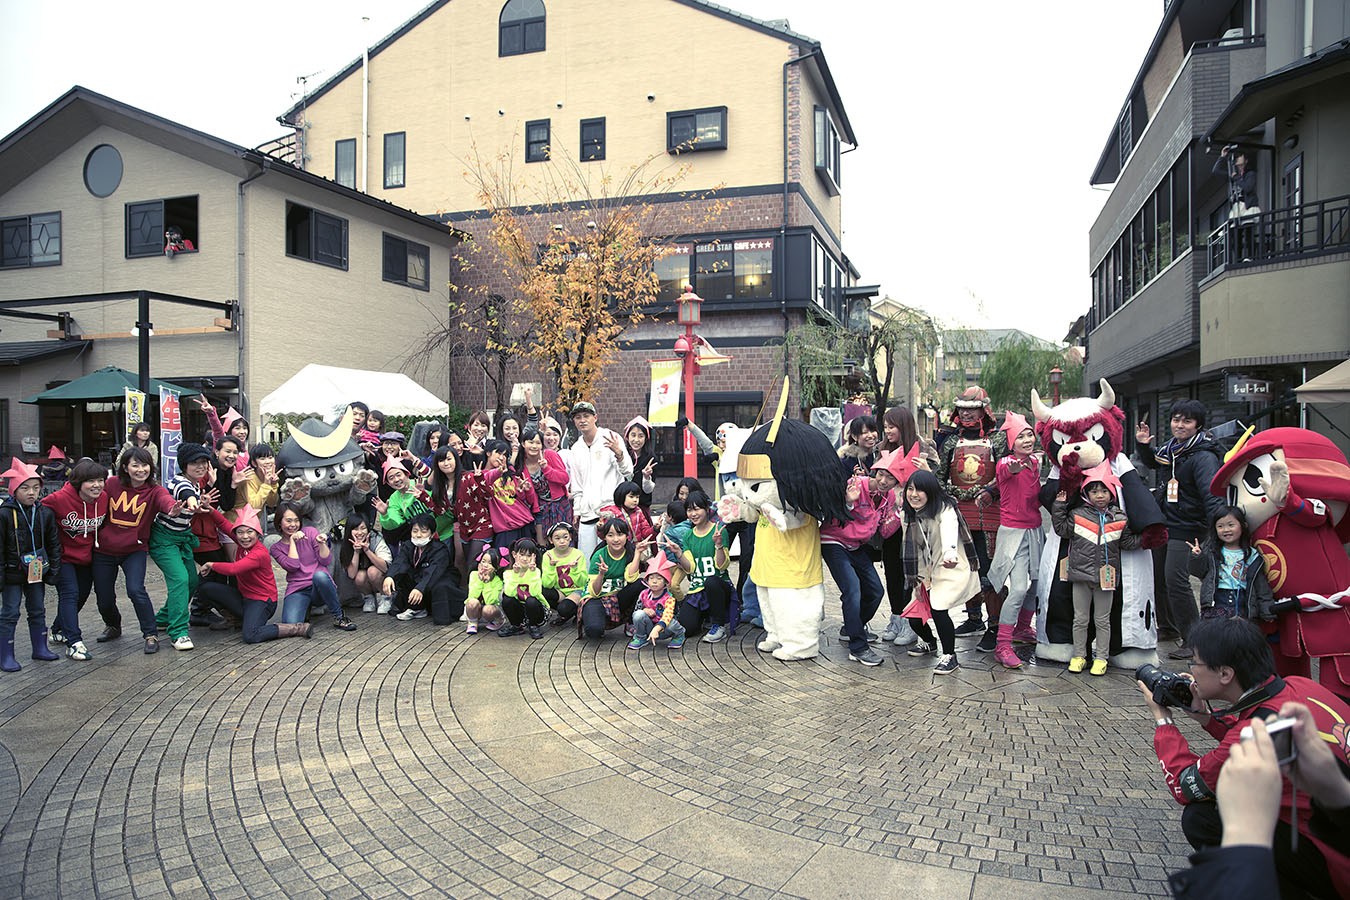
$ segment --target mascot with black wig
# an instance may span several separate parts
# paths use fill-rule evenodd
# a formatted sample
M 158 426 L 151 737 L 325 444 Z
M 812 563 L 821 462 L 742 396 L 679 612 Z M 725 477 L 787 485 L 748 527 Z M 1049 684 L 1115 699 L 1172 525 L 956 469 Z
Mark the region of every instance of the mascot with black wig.
M 365 454 L 352 438 L 353 409 L 348 407 L 342 419 L 331 428 L 319 419 L 311 418 L 298 425 L 289 425 L 290 435 L 276 455 L 278 466 L 285 469 L 287 477 L 279 491 L 281 500 L 295 504 L 306 527 L 314 527 L 320 534 L 329 534 L 361 505 L 377 487 L 379 476 L 374 472 L 360 466 Z
M 1084 472 L 1107 460 L 1121 486 L 1118 499 L 1130 531 L 1141 534 L 1142 549 L 1122 552 L 1111 611 L 1113 644 L 1108 651 L 1108 664 L 1131 669 L 1157 660 L 1156 618 L 1153 595 L 1153 566 L 1151 548 L 1165 544 L 1167 536 L 1162 513 L 1123 450 L 1124 413 L 1115 404 L 1115 394 L 1103 378 L 1100 398 L 1071 398 L 1049 409 L 1033 389 L 1031 397 L 1037 432 L 1053 468 L 1040 492 L 1040 503 L 1048 510 L 1060 490 L 1074 497 L 1082 490 Z M 1070 584 L 1061 578 L 1061 559 L 1067 558 L 1068 544 L 1052 530 L 1047 533 L 1038 574 L 1038 657 L 1065 663 L 1072 657 L 1073 604 Z
M 820 523 L 849 519 L 845 498 L 846 483 L 831 441 L 808 423 L 783 418 L 789 391 L 785 380 L 775 419 L 753 430 L 739 450 L 736 479 L 718 503 L 718 513 L 724 522 L 745 521 L 755 528 L 755 548 L 750 575 L 757 588 L 766 637 L 756 647 L 783 661 L 817 657 L 824 604 L 823 573 L 819 531 Z

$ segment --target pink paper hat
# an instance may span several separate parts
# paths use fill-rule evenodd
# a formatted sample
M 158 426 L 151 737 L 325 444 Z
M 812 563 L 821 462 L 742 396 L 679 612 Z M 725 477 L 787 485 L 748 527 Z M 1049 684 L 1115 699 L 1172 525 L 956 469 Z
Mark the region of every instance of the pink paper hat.
M 250 506 L 247 506 L 239 511 L 236 522 L 234 524 L 232 530 L 242 527 L 246 527 L 251 529 L 261 535 L 263 531 L 258 516 L 257 510 Z
M 403 471 L 411 480 L 411 474 L 404 464 L 398 459 L 389 459 L 383 464 L 385 482 L 388 483 L 389 474 L 395 470 Z
M 898 449 L 884 453 L 873 465 L 873 469 L 883 469 L 891 474 L 903 485 L 918 467 L 918 463 L 922 449 L 922 441 L 916 441 L 908 454 L 904 454 Z
M 52 445 L 48 454 L 48 459 L 67 459 L 67 455 L 58 447 L 56 445 Z
M 223 431 L 228 432 L 235 421 L 243 421 L 244 417 L 235 409 L 231 405 L 221 419 L 221 426 Z
M 37 468 L 26 464 L 15 456 L 10 467 L 7 471 L 0 473 L 0 478 L 4 479 L 11 495 L 15 492 L 20 485 L 29 480 L 36 479 L 40 481 L 41 477 Z
M 1015 440 L 1025 430 L 1034 430 L 1025 417 L 1010 410 L 1005 415 L 1003 422 L 999 427 L 1005 432 L 1010 449 Z
M 644 579 L 653 574 L 661 575 L 666 580 L 668 584 L 671 582 L 671 573 L 674 565 L 669 559 L 664 552 L 657 552 L 648 562 L 645 570 L 643 574 Z
M 1083 496 L 1086 497 L 1086 489 L 1092 482 L 1101 482 L 1110 490 L 1114 498 L 1119 503 L 1121 487 L 1120 480 L 1113 472 L 1109 461 L 1104 461 L 1083 472 Z

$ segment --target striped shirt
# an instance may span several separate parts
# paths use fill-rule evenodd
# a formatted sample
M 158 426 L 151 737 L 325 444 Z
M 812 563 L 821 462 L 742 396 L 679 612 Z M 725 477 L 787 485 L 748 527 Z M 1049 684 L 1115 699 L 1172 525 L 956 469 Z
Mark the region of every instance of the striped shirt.
M 186 505 L 189 498 L 195 498 L 200 502 L 200 491 L 195 483 L 190 479 L 182 475 L 178 475 L 167 485 L 167 489 L 174 501 L 181 501 L 185 504 L 176 516 L 171 517 L 165 512 L 156 513 L 155 523 L 170 531 L 177 533 L 189 532 L 194 513 Z

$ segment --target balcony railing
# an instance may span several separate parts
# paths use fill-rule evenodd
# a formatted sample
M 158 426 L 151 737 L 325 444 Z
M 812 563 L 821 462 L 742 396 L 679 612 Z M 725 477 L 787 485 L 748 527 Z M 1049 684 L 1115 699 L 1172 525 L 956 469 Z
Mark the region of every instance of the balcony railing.
M 1230 219 L 1208 236 L 1207 275 L 1226 268 L 1260 265 L 1285 259 L 1350 250 L 1350 194 L 1246 217 Z

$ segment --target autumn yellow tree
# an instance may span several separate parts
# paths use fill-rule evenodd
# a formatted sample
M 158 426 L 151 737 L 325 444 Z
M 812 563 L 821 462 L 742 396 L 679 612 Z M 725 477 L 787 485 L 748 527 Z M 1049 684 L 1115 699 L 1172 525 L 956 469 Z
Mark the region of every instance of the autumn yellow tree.
M 649 157 L 616 176 L 593 163 L 584 168 L 571 158 L 556 155 L 545 164 L 532 166 L 533 178 L 518 177 L 512 165 L 517 155 L 512 147 L 491 158 L 476 156 L 467 161 L 465 174 L 476 190 L 484 217 L 463 227 L 477 234 L 460 252 L 472 269 L 455 307 L 465 315 L 438 346 L 451 349 L 472 340 L 490 360 L 484 366 L 506 375 L 508 359 L 530 360 L 556 383 L 558 406 L 565 409 L 596 391 L 606 368 L 617 359 L 622 332 L 656 312 L 659 285 L 655 267 L 683 237 L 705 231 L 727 208 L 715 191 L 680 192 L 690 167 L 663 153 Z M 463 296 L 500 296 L 506 301 L 472 323 L 466 321 L 483 302 Z

